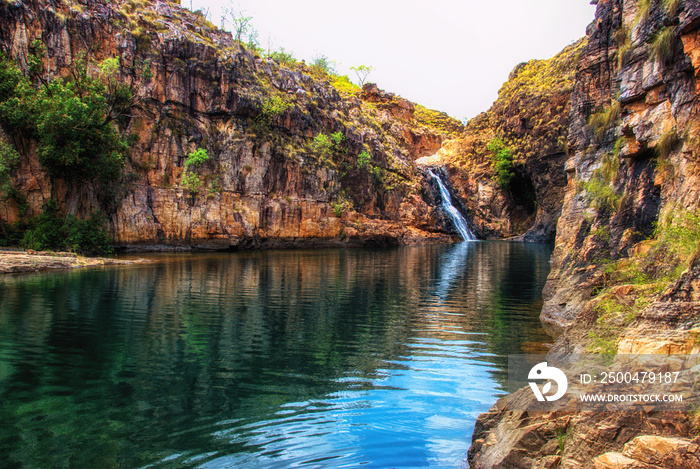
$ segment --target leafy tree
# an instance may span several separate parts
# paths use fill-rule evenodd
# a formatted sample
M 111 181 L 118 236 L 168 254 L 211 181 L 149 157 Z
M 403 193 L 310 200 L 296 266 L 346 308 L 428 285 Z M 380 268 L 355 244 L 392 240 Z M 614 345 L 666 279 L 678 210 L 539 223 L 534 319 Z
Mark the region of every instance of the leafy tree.
M 498 138 L 493 138 L 487 145 L 487 150 L 492 153 L 492 165 L 494 172 L 494 178 L 502 189 L 508 189 L 511 181 L 515 174 L 513 163 L 513 158 L 511 150 L 506 146 L 502 140 Z
M 329 155 L 333 147 L 331 140 L 327 135 L 323 134 L 319 134 L 314 138 L 313 145 L 314 150 L 323 155 Z
M 360 86 L 364 86 L 366 80 L 370 73 L 374 70 L 372 66 L 361 65 L 354 67 L 349 67 L 354 71 L 358 78 Z
M 120 134 L 115 124 L 124 118 L 135 103 L 130 85 L 121 80 L 119 73 L 119 60 L 115 58 L 107 59 L 99 65 L 99 75 L 89 75 L 86 60 L 75 60 L 69 76 L 49 80 L 43 77 L 44 46 L 39 40 L 31 42 L 28 60 L 29 76 L 25 75 L 14 61 L 0 54 L 0 122 L 13 137 L 33 141 L 41 164 L 52 177 L 59 177 L 69 182 L 80 184 L 90 182 L 99 184 L 98 194 L 108 207 L 117 202 L 125 155 L 128 148 L 127 141 Z M 84 221 L 72 216 L 60 218 L 55 203 L 46 206 L 43 215 L 24 221 L 24 226 L 16 230 L 17 241 L 24 231 L 23 245 L 37 249 L 66 249 L 87 253 L 104 253 L 110 250 L 109 239 L 103 226 L 105 219 L 96 214 Z M 2 142 L 0 146 L 0 175 L 3 197 L 13 192 L 8 175 L 10 169 L 19 158 L 14 148 Z M 20 204 L 21 196 L 12 195 Z
M 288 65 L 294 64 L 297 61 L 292 51 L 286 51 L 282 46 L 278 51 L 274 51 L 269 54 L 268 57 L 281 64 Z
M 235 41 L 240 45 L 245 41 L 249 47 L 255 49 L 258 45 L 258 32 L 252 25 L 253 16 L 246 16 L 245 11 L 238 9 L 231 1 L 227 6 L 223 8 L 221 18 L 221 28 L 225 30 L 228 23 L 231 26 Z
M 70 181 L 114 181 L 120 178 L 128 145 L 118 132 L 112 121 L 125 115 L 134 103 L 130 87 L 117 77 L 118 59 L 108 59 L 101 64 L 101 74 L 97 77 L 90 76 L 84 61 L 76 60 L 70 76 L 45 83 L 37 89 L 28 77 L 23 75 L 14 61 L 0 56 L 0 118 L 9 130 L 37 140 L 37 151 L 41 163 L 51 175 Z
M 196 168 L 200 166 L 211 158 L 208 156 L 207 149 L 199 148 L 193 152 L 189 153 L 187 158 L 184 164 L 187 168 L 189 166 L 193 166 Z
M 194 195 L 198 194 L 203 184 L 201 177 L 197 173 L 189 172 L 185 172 L 182 176 L 181 183 L 184 189 Z
M 314 150 L 324 156 L 327 156 L 334 152 L 340 152 L 342 149 L 342 143 L 346 140 L 344 135 L 341 131 L 337 131 L 329 136 L 325 134 L 320 134 L 315 137 L 312 145 Z
M 330 60 L 327 56 L 323 55 L 314 56 L 311 66 L 321 72 L 330 75 L 334 75 L 336 74 L 334 66 L 334 62 Z
M 207 149 L 199 148 L 189 154 L 184 164 L 186 169 L 182 176 L 181 183 L 184 188 L 189 192 L 194 195 L 198 194 L 204 182 L 196 171 L 199 167 L 210 159 L 206 150 Z

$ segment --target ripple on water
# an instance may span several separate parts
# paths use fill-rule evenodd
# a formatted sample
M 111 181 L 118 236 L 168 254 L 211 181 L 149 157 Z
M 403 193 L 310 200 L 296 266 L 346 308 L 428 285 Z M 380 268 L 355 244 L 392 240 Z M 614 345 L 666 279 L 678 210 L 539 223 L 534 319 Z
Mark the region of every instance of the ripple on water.
M 2 279 L 0 285 L 0 450 L 9 464 L 42 467 L 65 465 L 79 467 L 124 465 L 130 467 L 455 467 L 465 458 L 476 415 L 488 409 L 503 390 L 507 354 L 540 347 L 549 340 L 539 326 L 540 291 L 548 273 L 548 249 L 510 243 L 474 243 L 458 245 L 387 249 L 268 252 L 201 255 L 160 255 L 154 264 Z

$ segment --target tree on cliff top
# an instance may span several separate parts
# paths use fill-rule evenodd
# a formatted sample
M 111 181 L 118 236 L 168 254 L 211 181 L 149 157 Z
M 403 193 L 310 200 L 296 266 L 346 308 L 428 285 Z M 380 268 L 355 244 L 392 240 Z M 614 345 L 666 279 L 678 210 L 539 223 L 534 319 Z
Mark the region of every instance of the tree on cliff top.
M 350 67 L 356 74 L 358 78 L 360 86 L 363 86 L 369 74 L 374 70 L 372 66 L 360 65 L 355 67 Z

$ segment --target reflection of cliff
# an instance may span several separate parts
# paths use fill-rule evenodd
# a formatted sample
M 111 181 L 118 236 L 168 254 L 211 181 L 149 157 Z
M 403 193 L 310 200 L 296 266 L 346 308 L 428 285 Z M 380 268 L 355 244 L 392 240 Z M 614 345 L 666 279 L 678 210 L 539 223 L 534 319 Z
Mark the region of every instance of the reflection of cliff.
M 424 353 L 421 344 L 430 343 L 439 354 L 438 339 L 447 341 L 466 357 L 486 355 L 481 360 L 502 366 L 495 356 L 519 351 L 519 343 L 546 338 L 539 328 L 535 303 L 547 269 L 545 248 L 516 244 L 476 243 L 465 249 L 460 245 L 380 250 L 262 252 L 199 256 L 161 256 L 157 263 L 135 267 L 31 277 L 3 278 L 0 287 L 0 336 L 2 421 L 3 454 L 30 465 L 43 453 L 43 466 L 52 466 L 62 457 L 70 458 L 69 451 L 54 453 L 57 437 L 41 435 L 49 425 L 66 428 L 65 445 L 82 454 L 100 448 L 105 462 L 118 457 L 131 466 L 153 462 L 164 448 L 210 448 L 222 443 L 227 451 L 245 448 L 251 440 L 223 443 L 211 435 L 225 428 L 233 434 L 246 433 L 238 426 L 269 418 L 285 404 L 318 399 L 345 389 L 368 386 L 394 364 Z M 118 440 L 133 441 L 138 450 L 126 448 Z M 11 442 L 21 434 L 22 448 Z

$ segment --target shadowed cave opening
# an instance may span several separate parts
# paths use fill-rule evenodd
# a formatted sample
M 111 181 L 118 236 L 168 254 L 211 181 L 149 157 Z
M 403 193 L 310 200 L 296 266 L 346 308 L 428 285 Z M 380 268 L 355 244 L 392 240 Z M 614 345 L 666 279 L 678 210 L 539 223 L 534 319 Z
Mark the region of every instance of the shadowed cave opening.
M 510 193 L 515 205 L 524 212 L 525 216 L 528 217 L 535 214 L 537 206 L 537 196 L 535 188 L 532 181 L 529 176 L 518 171 L 516 171 L 514 176 L 510 183 Z

